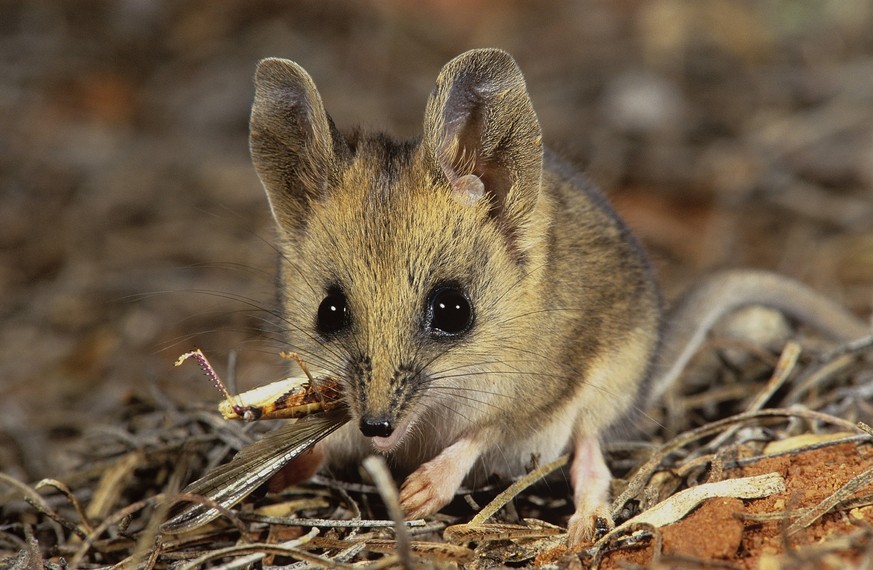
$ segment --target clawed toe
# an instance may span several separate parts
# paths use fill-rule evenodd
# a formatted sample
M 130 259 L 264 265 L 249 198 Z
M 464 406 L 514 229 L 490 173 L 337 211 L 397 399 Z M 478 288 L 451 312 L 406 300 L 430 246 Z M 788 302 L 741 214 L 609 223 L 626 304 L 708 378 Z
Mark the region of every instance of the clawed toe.
M 578 511 L 572 516 L 568 524 L 568 545 L 572 547 L 593 542 L 603 536 L 615 527 L 607 505 L 601 505 L 587 512 Z

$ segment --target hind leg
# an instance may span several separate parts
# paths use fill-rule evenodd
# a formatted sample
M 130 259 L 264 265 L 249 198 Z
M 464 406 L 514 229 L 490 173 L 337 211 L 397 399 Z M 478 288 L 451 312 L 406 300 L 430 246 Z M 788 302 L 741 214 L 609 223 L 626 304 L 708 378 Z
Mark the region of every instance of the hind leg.
M 574 493 L 575 512 L 568 524 L 568 542 L 570 546 L 592 542 L 599 532 L 613 528 L 614 524 L 612 520 L 609 503 L 609 493 L 612 476 L 605 462 L 599 441 L 596 437 L 584 436 L 577 438 L 574 450 L 574 457 L 571 467 L 571 481 Z

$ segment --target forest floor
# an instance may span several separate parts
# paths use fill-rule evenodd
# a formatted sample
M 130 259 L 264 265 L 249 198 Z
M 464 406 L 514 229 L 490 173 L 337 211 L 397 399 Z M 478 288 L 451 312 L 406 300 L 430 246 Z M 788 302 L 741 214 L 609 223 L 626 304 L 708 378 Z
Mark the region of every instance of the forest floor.
M 216 394 L 192 367 L 173 368 L 178 355 L 199 345 L 241 391 L 287 375 L 275 312 L 275 236 L 269 209 L 247 154 L 247 125 L 256 60 L 272 55 L 294 59 L 311 73 L 338 127 L 382 128 L 402 138 L 419 133 L 424 103 L 441 65 L 465 49 L 495 45 L 510 51 L 522 67 L 548 145 L 578 165 L 602 188 L 648 249 L 669 305 L 694 280 L 717 268 L 752 267 L 773 270 L 804 282 L 868 320 L 873 310 L 873 35 L 873 4 L 859 0 L 814 3 L 656 0 L 649 2 L 549 3 L 493 0 L 359 3 L 350 0 L 322 3 L 232 0 L 223 2 L 0 2 L 0 389 L 0 565 L 109 566 L 120 563 L 167 567 L 206 556 L 205 566 L 261 552 L 260 565 L 282 565 L 297 560 L 336 565 L 368 560 L 377 565 L 396 564 L 393 538 L 376 488 L 322 477 L 305 486 L 253 499 L 206 530 L 170 537 L 155 528 L 164 502 L 212 465 L 227 459 L 251 436 L 215 413 Z M 630 525 L 576 551 L 567 551 L 561 532 L 571 513 L 566 471 L 559 467 L 480 525 L 468 524 L 508 483 L 476 491 L 411 531 L 413 556 L 437 565 L 492 566 L 759 568 L 869 567 L 873 562 L 873 452 L 868 431 L 873 361 L 870 343 L 834 343 L 768 312 L 752 312 L 717 329 L 673 391 L 623 441 L 607 441 L 619 524 L 666 500 L 691 500 L 690 513 Z M 713 490 L 695 501 L 676 494 L 686 489 Z M 357 516 L 380 524 L 330 526 Z

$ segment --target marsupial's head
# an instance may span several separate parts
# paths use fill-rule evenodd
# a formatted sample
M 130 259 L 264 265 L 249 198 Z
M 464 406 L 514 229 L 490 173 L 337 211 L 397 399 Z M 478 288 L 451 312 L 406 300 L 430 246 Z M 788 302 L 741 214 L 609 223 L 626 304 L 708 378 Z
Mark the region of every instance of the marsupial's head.
M 531 336 L 525 317 L 535 312 L 548 232 L 548 205 L 540 190 L 543 156 L 540 129 L 519 68 L 509 55 L 499 50 L 474 50 L 446 64 L 427 103 L 422 139 L 401 144 L 381 135 L 342 135 L 336 130 L 309 75 L 295 63 L 278 59 L 262 60 L 256 73 L 256 94 L 251 117 L 251 146 L 254 162 L 280 230 L 282 314 L 291 345 L 314 369 L 323 370 L 342 380 L 353 419 L 379 450 L 388 451 L 401 441 L 411 425 L 433 413 L 449 419 L 461 430 L 465 422 L 512 407 L 509 377 L 496 372 L 513 368 L 513 348 Z M 433 429 L 422 421 L 418 429 Z

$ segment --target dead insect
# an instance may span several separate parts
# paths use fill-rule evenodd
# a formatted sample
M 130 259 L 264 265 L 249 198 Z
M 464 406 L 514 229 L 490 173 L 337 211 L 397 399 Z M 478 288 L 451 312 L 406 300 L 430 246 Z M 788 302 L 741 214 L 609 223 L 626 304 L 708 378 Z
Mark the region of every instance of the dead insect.
M 285 465 L 308 450 L 316 443 L 346 423 L 349 418 L 343 409 L 322 414 L 312 415 L 298 422 L 286 425 L 267 434 L 261 439 L 241 449 L 231 461 L 217 467 L 198 480 L 187 486 L 182 493 L 203 496 L 226 508 L 231 508 L 267 481 Z M 200 502 L 189 506 L 163 524 L 161 530 L 168 533 L 180 533 L 195 529 L 215 519 L 222 513 L 217 509 Z
M 335 380 L 319 378 L 316 382 L 296 355 L 282 355 L 298 361 L 307 378 L 288 378 L 232 397 L 229 392 L 200 349 L 182 355 L 176 362 L 177 366 L 189 358 L 194 357 L 208 377 L 226 398 L 218 407 L 224 418 L 251 421 L 262 419 L 299 419 L 266 434 L 259 440 L 241 449 L 230 462 L 217 467 L 184 489 L 182 493 L 203 496 L 226 509 L 234 506 L 267 481 L 285 465 L 308 450 L 319 441 L 346 423 L 350 419 L 340 396 L 339 386 Z M 161 531 L 171 533 L 180 533 L 197 528 L 210 522 L 221 514 L 220 510 L 202 503 L 196 503 L 185 508 L 162 525 Z
M 339 384 L 335 379 L 327 377 L 313 378 L 300 358 L 294 353 L 281 353 L 281 357 L 296 361 L 304 373 L 306 377 L 292 377 L 281 380 L 232 396 L 201 350 L 197 349 L 180 356 L 174 365 L 179 366 L 186 360 L 193 357 L 216 388 L 225 396 L 225 400 L 219 404 L 219 410 L 225 419 L 252 421 L 264 419 L 284 419 L 301 418 L 314 413 L 329 411 L 342 406 Z

